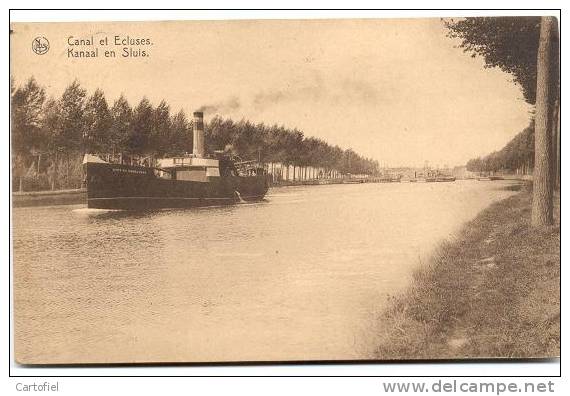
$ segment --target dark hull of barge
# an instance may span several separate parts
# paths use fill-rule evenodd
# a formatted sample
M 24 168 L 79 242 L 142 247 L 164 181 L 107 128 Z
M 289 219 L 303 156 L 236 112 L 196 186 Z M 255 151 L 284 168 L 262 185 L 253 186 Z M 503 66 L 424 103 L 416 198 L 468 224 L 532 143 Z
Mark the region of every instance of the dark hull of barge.
M 156 169 L 148 167 L 105 163 L 86 163 L 87 208 L 104 209 L 135 210 L 170 208 L 184 208 L 235 204 L 241 201 L 258 201 L 263 199 L 268 190 L 269 183 L 267 175 L 211 177 L 207 182 L 163 179 L 156 174 Z

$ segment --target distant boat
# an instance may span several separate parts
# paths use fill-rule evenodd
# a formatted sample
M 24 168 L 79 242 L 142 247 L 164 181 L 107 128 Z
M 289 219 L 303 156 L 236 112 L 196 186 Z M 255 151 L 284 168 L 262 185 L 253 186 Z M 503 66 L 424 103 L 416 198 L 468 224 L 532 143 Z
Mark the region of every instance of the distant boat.
M 477 178 L 477 180 L 482 181 L 490 181 L 503 180 L 505 179 L 501 176 L 481 176 Z
M 422 177 L 416 177 L 409 180 L 411 182 L 429 182 L 427 183 L 436 182 L 453 182 L 457 179 L 453 176 L 449 175 L 435 174 L 431 174 L 433 175 Z
M 438 182 L 452 182 L 456 181 L 456 178 L 452 176 L 437 176 L 435 181 Z
M 381 176 L 374 179 L 374 181 L 378 183 L 387 183 L 396 182 L 400 182 L 400 180 L 398 177 L 386 176 Z

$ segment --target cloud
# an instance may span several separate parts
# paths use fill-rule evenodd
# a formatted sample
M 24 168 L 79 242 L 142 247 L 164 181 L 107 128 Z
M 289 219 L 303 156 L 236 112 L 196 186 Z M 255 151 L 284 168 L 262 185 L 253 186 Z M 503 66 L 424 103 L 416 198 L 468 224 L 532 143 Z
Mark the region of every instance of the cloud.
M 268 107 L 285 102 L 302 101 L 316 101 L 326 96 L 328 89 L 324 83 L 322 77 L 317 74 L 310 79 L 305 80 L 299 83 L 288 84 L 288 87 L 284 89 L 262 90 L 253 96 L 252 105 L 258 110 L 262 110 Z
M 381 99 L 380 90 L 371 83 L 362 79 L 346 78 L 336 81 L 325 82 L 319 74 L 310 79 L 284 89 L 266 90 L 261 91 L 254 95 L 252 101 L 253 107 L 257 110 L 262 110 L 275 105 L 297 101 L 338 103 L 339 102 L 356 102 L 360 104 L 367 104 L 372 105 L 377 103 Z
M 377 87 L 368 82 L 364 80 L 352 79 L 343 79 L 339 84 L 340 91 L 348 98 L 362 102 L 369 103 L 376 103 L 380 98 L 380 92 Z

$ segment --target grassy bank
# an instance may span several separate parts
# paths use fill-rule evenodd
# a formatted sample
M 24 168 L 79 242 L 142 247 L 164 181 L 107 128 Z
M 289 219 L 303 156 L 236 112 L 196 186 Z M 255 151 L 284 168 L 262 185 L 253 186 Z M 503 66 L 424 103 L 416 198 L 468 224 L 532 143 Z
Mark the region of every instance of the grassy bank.
M 531 193 L 526 189 L 513 196 L 490 206 L 464 227 L 455 240 L 443 243 L 432 256 L 429 263 L 414 274 L 412 285 L 404 294 L 393 298 L 380 321 L 381 325 L 377 357 L 381 359 L 428 359 L 508 357 L 519 358 L 560 356 L 560 203 L 558 195 L 555 200 L 555 226 L 538 229 L 530 228 Z

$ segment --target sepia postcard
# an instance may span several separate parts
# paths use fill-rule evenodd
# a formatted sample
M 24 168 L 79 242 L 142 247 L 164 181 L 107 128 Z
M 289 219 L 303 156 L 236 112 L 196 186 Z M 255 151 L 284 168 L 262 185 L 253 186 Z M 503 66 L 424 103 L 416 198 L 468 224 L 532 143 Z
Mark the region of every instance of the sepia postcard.
M 435 360 L 552 358 L 560 356 L 560 76 L 558 17 L 540 16 L 431 18 L 200 20 L 120 22 L 15 22 L 10 24 L 12 273 L 14 361 L 20 365 Z

